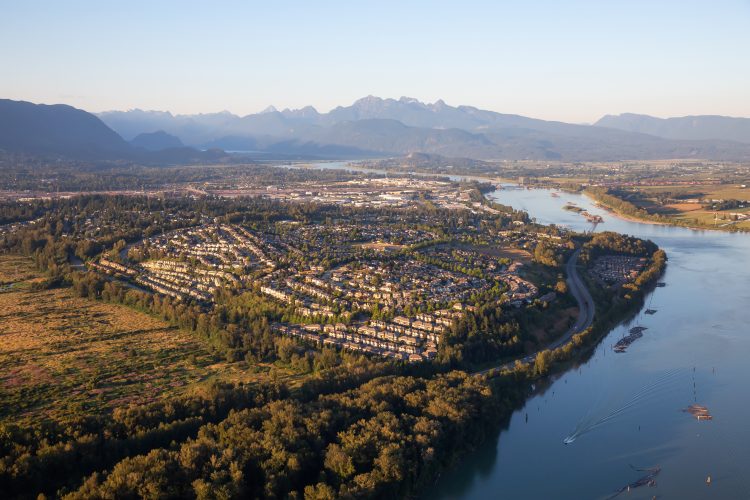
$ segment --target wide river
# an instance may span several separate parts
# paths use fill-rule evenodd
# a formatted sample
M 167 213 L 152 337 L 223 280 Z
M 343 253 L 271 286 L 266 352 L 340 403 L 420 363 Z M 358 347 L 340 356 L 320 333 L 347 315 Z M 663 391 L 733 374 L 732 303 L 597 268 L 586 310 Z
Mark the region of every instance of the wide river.
M 562 225 L 578 230 L 592 229 L 583 216 L 561 209 L 568 200 L 606 219 L 595 230 L 610 230 L 653 240 L 668 253 L 669 263 L 663 279 L 667 284 L 646 298 L 646 306 L 658 311 L 650 316 L 641 311 L 635 319 L 612 330 L 585 364 L 565 373 L 530 398 L 522 408 L 513 414 L 508 427 L 443 475 L 424 497 L 432 499 L 524 499 L 587 499 L 608 498 L 618 490 L 648 474 L 634 469 L 661 467 L 655 486 L 634 488 L 620 496 L 630 498 L 720 498 L 733 499 L 750 498 L 750 246 L 750 236 L 645 224 L 619 219 L 597 207 L 585 196 L 563 193 L 554 198 L 548 190 L 501 189 L 489 195 L 498 202 L 525 210 L 540 223 Z M 649 328 L 623 355 L 612 352 L 612 345 L 635 325 Z M 681 410 L 695 403 L 707 406 L 714 420 L 700 422 Z M 573 434 L 576 440 L 566 445 L 562 440 Z
M 750 261 L 750 235 L 702 231 L 624 221 L 599 208 L 583 195 L 562 193 L 555 198 L 550 191 L 509 188 L 489 194 L 495 201 L 526 211 L 540 223 L 560 225 L 583 231 L 593 229 L 581 215 L 561 209 L 569 200 L 606 220 L 595 229 L 615 231 L 653 240 L 668 253 L 669 262 L 663 280 L 667 284 L 647 297 L 645 307 L 657 310 L 652 316 L 641 311 L 631 322 L 613 328 L 586 363 L 559 376 L 537 392 L 512 416 L 508 425 L 446 473 L 422 497 L 426 499 L 604 499 L 648 474 L 638 469 L 661 467 L 654 486 L 634 488 L 619 497 L 637 499 L 667 498 L 678 499 L 701 498 L 750 499 Z M 611 346 L 633 326 L 647 327 L 644 335 L 623 354 L 614 353 Z M 682 410 L 695 403 L 707 406 L 714 418 L 710 421 L 698 421 Z M 571 434 L 576 439 L 568 445 L 562 441 Z M 343 164 L 330 164 L 322 168 L 342 168 Z

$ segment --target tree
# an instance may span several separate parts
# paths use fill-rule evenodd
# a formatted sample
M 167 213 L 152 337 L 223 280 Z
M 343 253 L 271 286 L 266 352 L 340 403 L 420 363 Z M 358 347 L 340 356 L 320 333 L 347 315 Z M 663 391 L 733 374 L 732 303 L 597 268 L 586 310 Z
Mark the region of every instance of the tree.
M 537 243 L 537 244 L 534 250 L 533 259 L 534 261 L 542 264 L 547 266 L 556 267 L 559 263 L 559 259 L 555 252 L 554 248 L 550 246 L 544 241 Z
M 325 483 L 320 482 L 315 485 L 309 485 L 305 487 L 304 492 L 304 496 L 305 500 L 332 500 L 336 498 L 335 490 Z
M 336 474 L 340 480 L 345 480 L 354 474 L 355 470 L 352 459 L 338 444 L 332 443 L 327 448 L 324 464 L 326 468 Z
M 538 352 L 535 359 L 534 368 L 536 374 L 542 376 L 548 373 L 551 365 L 552 359 L 552 354 L 550 350 L 546 349 L 545 350 Z

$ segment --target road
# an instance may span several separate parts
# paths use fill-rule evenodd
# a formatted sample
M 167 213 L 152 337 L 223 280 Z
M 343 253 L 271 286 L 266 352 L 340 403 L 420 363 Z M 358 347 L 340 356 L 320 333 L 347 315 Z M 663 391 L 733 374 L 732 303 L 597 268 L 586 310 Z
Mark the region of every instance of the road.
M 581 250 L 577 249 L 572 255 L 566 264 L 567 286 L 570 291 L 573 295 L 578 305 L 579 313 L 575 323 L 565 334 L 548 345 L 548 349 L 555 349 L 565 344 L 571 340 L 572 336 L 585 330 L 591 326 L 594 319 L 595 307 L 593 299 L 589 291 L 578 273 L 576 265 Z
M 579 313 L 574 324 L 561 336 L 546 346 L 546 349 L 555 349 L 560 347 L 571 341 L 573 335 L 582 332 L 591 326 L 594 320 L 595 308 L 594 302 L 591 295 L 577 271 L 577 261 L 580 254 L 581 250 L 577 249 L 571 256 L 566 265 L 567 282 L 568 289 L 574 297 L 578 305 Z M 516 365 L 514 361 L 475 372 L 479 375 L 485 374 L 493 370 L 500 369 L 509 369 Z M 525 364 L 529 364 L 533 363 L 538 351 L 524 357 L 520 361 Z

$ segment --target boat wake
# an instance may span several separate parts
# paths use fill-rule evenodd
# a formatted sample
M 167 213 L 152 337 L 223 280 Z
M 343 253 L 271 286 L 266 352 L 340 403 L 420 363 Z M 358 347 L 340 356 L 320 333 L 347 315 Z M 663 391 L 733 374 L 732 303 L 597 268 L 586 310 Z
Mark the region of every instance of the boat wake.
M 621 417 L 640 405 L 669 391 L 674 381 L 682 376 L 687 371 L 683 368 L 678 368 L 667 372 L 652 382 L 643 386 L 628 399 L 623 403 L 612 409 L 604 409 L 592 414 L 591 409 L 578 423 L 573 431 L 562 440 L 565 445 L 572 444 L 578 438 Z

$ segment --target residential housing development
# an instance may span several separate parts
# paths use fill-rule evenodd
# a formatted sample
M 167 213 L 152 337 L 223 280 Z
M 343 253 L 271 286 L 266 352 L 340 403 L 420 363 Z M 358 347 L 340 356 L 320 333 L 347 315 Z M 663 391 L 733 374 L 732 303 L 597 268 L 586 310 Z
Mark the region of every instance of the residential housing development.
M 492 255 L 463 244 L 456 246 L 445 236 L 426 229 L 363 221 L 357 223 L 338 221 L 329 225 L 305 224 L 294 221 L 277 221 L 271 230 L 261 231 L 240 225 L 217 222 L 172 231 L 145 239 L 124 249 L 118 258 L 103 256 L 89 263 L 91 268 L 128 281 L 133 286 L 170 297 L 174 300 L 210 304 L 222 290 L 251 291 L 279 304 L 286 313 L 273 327 L 280 334 L 318 344 L 411 361 L 435 358 L 441 335 L 467 312 L 473 310 L 478 297 L 494 297 L 498 304 L 518 307 L 538 297 L 538 287 L 520 275 L 524 265 L 519 261 Z M 499 233 L 495 236 L 506 245 L 526 246 L 535 236 L 510 232 Z M 309 258 L 310 247 L 327 249 L 316 259 Z

